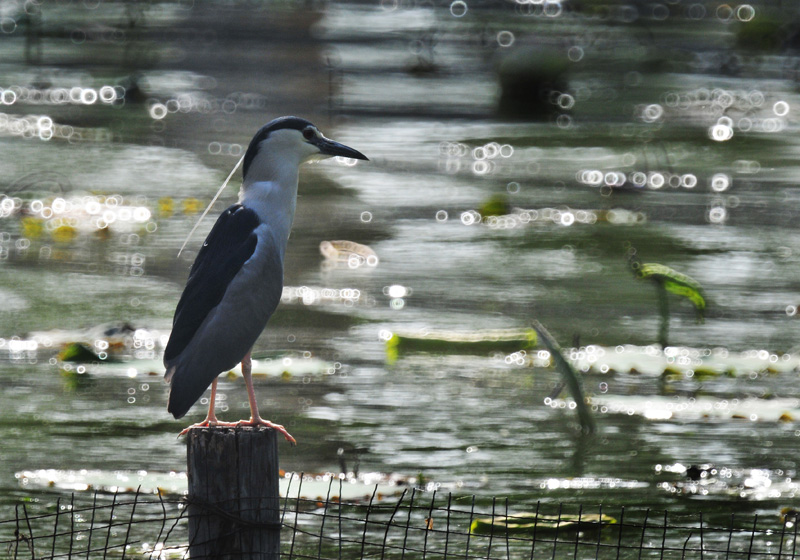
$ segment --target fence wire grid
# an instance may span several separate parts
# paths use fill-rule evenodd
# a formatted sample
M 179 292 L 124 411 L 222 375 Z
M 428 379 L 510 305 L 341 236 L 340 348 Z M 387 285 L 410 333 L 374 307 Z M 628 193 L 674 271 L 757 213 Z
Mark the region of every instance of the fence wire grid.
M 770 559 L 785 560 L 798 558 L 796 517 L 719 514 L 681 514 L 645 509 L 541 503 L 514 509 L 507 499 L 496 498 L 479 506 L 475 498 L 411 489 L 390 497 L 372 496 L 359 503 L 340 502 L 333 480 L 327 496 L 314 499 L 300 498 L 301 487 L 293 498 L 281 498 L 280 557 L 292 560 L 338 560 L 346 558 L 499 560 L 526 559 Z M 188 539 L 188 498 L 170 498 L 139 492 L 81 495 L 17 503 L 14 519 L 0 521 L 0 557 L 31 560 L 48 559 L 143 558 L 154 560 L 191 557 Z M 254 530 L 252 526 L 233 527 L 232 531 Z M 206 508 L 201 515 L 220 515 Z

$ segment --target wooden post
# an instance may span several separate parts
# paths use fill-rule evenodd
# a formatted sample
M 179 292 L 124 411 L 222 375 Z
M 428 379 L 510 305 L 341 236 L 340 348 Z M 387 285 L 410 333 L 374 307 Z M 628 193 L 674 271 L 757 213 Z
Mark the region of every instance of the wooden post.
M 187 456 L 189 537 L 189 559 L 280 560 L 280 512 L 277 437 L 275 430 L 263 427 L 256 428 L 242 427 L 232 428 L 219 427 L 215 428 L 194 428 L 189 431 Z

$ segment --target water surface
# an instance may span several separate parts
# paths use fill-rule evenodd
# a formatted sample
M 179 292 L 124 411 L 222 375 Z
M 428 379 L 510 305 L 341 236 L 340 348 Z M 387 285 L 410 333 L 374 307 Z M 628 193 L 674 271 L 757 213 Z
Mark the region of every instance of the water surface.
M 9 518 L 19 498 L 49 504 L 64 491 L 21 486 L 14 473 L 38 469 L 183 472 L 186 450 L 176 432 L 205 413 L 200 403 L 184 422 L 167 415 L 160 354 L 189 266 L 213 220 L 206 220 L 182 256 L 175 255 L 198 216 L 260 125 L 277 115 L 297 113 L 312 119 L 330 136 L 368 154 L 370 163 L 324 162 L 303 168 L 298 209 L 286 262 L 286 286 L 313 296 L 287 297 L 253 351 L 262 358 L 318 359 L 324 365 L 307 373 L 258 379 L 256 389 L 266 416 L 285 424 L 301 445 L 281 448 L 283 469 L 318 473 L 348 468 L 424 477 L 460 497 L 476 495 L 484 507 L 500 495 L 523 509 L 540 501 L 651 507 L 683 512 L 736 510 L 775 518 L 795 497 L 791 483 L 772 496 L 755 492 L 704 500 L 674 489 L 686 478 L 674 465 L 710 465 L 742 475 L 761 468 L 771 482 L 794 480 L 797 467 L 796 372 L 767 365 L 795 348 L 799 248 L 795 230 L 798 94 L 788 69 L 793 50 L 752 51 L 735 42 L 743 21 L 708 8 L 700 18 L 679 2 L 664 22 L 659 14 L 595 17 L 581 11 L 548 13 L 503 7 L 422 7 L 331 4 L 317 11 L 223 5 L 148 7 L 130 30 L 89 40 L 88 32 L 136 16 L 110 5 L 65 8 L 45 3 L 41 54 L 25 57 L 22 27 L 4 39 L 2 130 L 2 217 L 0 221 L 0 417 L 0 517 Z M 656 345 L 659 326 L 655 286 L 635 279 L 625 257 L 633 247 L 644 262 L 659 262 L 695 278 L 709 300 L 705 321 L 698 324 L 689 301 L 671 297 L 670 345 L 767 353 L 764 365 L 746 365 L 734 376 L 662 376 L 621 370 L 586 372 L 586 395 L 596 398 L 597 434 L 581 435 L 556 371 L 499 353 L 386 355 L 385 333 L 422 329 L 467 332 L 544 323 L 564 346 Z M 512 56 L 538 64 L 540 55 L 564 59 L 563 89 L 529 101 L 545 108 L 534 116 L 503 113 L 498 69 Z M 154 332 L 152 341 L 114 364 L 63 364 L 57 358 L 61 336 L 105 341 L 104 328 L 126 326 Z M 378 266 L 331 266 L 318 252 L 321 241 L 344 239 L 370 246 L 380 258 Z M 247 415 L 246 393 L 239 377 L 220 382 L 225 420 Z M 746 415 L 680 414 L 698 402 L 724 403 L 756 401 Z M 500 198 L 508 207 L 505 218 L 480 217 L 488 200 Z M 75 102 L 44 102 L 54 88 L 79 88 Z M 648 398 L 678 410 L 668 418 L 649 413 Z M 106 103 L 98 96 L 106 84 L 129 94 Z M 215 212 L 236 199 L 235 186 L 222 197 Z

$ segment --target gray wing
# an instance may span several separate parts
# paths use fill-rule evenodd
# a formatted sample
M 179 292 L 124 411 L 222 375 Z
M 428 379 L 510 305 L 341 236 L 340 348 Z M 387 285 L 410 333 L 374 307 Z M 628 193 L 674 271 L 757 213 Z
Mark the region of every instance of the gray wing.
M 186 286 L 177 306 L 173 321 L 173 328 L 164 355 L 164 365 L 169 368 L 173 360 L 179 356 L 191 341 L 200 326 L 213 308 L 220 303 L 228 286 L 246 261 L 252 256 L 257 244 L 257 237 L 254 231 L 261 223 L 255 212 L 238 204 L 231 206 L 221 214 L 204 243 L 191 269 Z

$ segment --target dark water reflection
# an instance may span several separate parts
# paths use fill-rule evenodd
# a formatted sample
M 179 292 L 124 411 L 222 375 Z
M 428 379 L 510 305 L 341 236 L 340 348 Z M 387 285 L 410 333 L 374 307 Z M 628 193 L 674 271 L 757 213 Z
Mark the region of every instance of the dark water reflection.
M 798 459 L 797 404 L 782 421 L 680 416 L 657 420 L 638 413 L 598 413 L 598 434 L 579 436 L 572 411 L 543 404 L 560 382 L 553 370 L 510 365 L 500 356 L 403 355 L 388 363 L 381 332 L 417 328 L 470 331 L 526 326 L 532 317 L 541 320 L 564 344 L 655 344 L 659 321 L 654 287 L 634 279 L 625 260 L 626 250 L 691 275 L 703 285 L 710 304 L 705 323 L 697 324 L 689 303 L 672 300 L 671 344 L 788 353 L 795 345 L 799 243 L 795 234 L 798 102 L 790 47 L 754 52 L 740 42 L 742 22 L 715 9 L 670 3 L 667 16 L 640 13 L 628 23 L 634 5 L 596 17 L 580 10 L 538 13 L 539 7 L 473 6 L 459 18 L 447 6 L 418 8 L 333 3 L 314 10 L 222 4 L 190 8 L 183 3 L 145 6 L 140 16 L 123 6 L 42 3 L 41 53 L 25 59 L 23 25 L 3 38 L 0 215 L 0 440 L 0 518 L 21 497 L 51 495 L 21 487 L 13 474 L 27 469 L 183 470 L 185 447 L 175 436 L 182 424 L 168 417 L 158 353 L 114 367 L 64 376 L 53 360 L 57 348 L 23 346 L 32 332 L 127 324 L 166 333 L 191 260 L 211 220 L 206 221 L 183 256 L 174 255 L 199 214 L 260 124 L 277 115 L 295 113 L 310 117 L 333 137 L 366 152 L 372 162 L 354 167 L 331 161 L 305 168 L 285 277 L 288 286 L 343 290 L 360 297 L 284 304 L 255 348 L 258 354 L 309 353 L 334 366 L 331 373 L 259 380 L 257 390 L 270 417 L 286 424 L 301 446 L 282 449 L 282 468 L 312 472 L 339 469 L 339 449 L 362 469 L 425 476 L 458 495 L 509 496 L 517 503 L 571 500 L 693 511 L 710 504 L 663 490 L 664 466 L 708 463 L 731 469 L 768 469 L 777 478 L 794 478 Z M 795 370 L 709 379 L 661 380 L 625 371 L 586 375 L 587 392 L 598 397 L 665 397 L 680 406 L 696 398 L 769 400 L 799 398 Z M 500 71 L 519 59 L 547 69 L 542 59 L 565 65 L 553 78 L 562 90 L 528 98 L 545 112 L 503 112 Z M 319 242 L 339 238 L 369 245 L 381 259 L 378 267 L 329 267 L 319 255 Z M 774 515 L 795 496 L 791 488 L 768 500 L 738 500 L 737 508 Z M 230 418 L 248 410 L 241 381 L 221 382 Z M 475 220 L 492 196 L 504 202 L 515 219 Z M 118 223 L 97 229 L 86 206 L 91 200 Z M 77 88 L 74 102 L 46 101 L 56 88 Z M 73 205 L 55 225 L 40 210 Z M 406 287 L 408 296 L 392 298 L 390 285 Z M 123 33 L 98 36 L 103 24 Z M 218 206 L 235 201 L 235 187 Z M 758 7 L 765 19 L 779 13 Z

